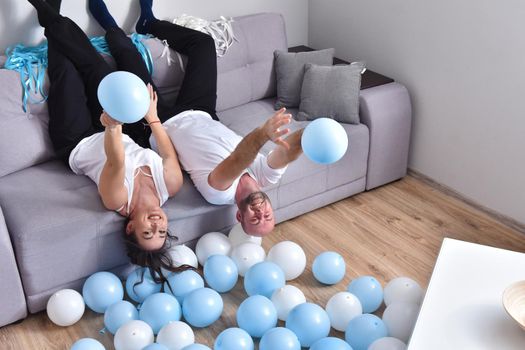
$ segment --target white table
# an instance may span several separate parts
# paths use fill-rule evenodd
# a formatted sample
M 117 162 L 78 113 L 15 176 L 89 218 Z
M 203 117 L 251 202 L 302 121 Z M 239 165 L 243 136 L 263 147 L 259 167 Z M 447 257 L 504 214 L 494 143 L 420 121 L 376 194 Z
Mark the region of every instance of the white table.
M 451 239 L 444 239 L 409 345 L 407 350 L 519 350 L 525 350 L 525 331 L 521 329 L 505 311 L 502 304 L 502 295 L 505 288 L 517 280 L 525 280 L 525 254 Z

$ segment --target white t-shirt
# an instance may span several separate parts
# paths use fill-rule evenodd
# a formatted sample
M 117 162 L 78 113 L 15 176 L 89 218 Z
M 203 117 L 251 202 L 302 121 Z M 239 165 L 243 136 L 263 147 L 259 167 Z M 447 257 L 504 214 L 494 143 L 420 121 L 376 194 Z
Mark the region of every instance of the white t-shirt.
M 128 200 L 125 212 L 129 213 L 129 208 L 133 193 L 135 175 L 140 167 L 145 166 L 149 166 L 159 200 L 160 206 L 169 198 L 169 195 L 164 178 L 164 171 L 162 159 L 157 153 L 150 149 L 143 148 L 137 144 L 127 135 L 123 133 L 122 138 L 125 155 L 125 185 L 128 195 Z M 104 149 L 104 132 L 100 132 L 85 138 L 80 141 L 70 154 L 69 161 L 70 168 L 78 175 L 86 175 L 96 183 L 98 188 L 101 173 L 106 161 L 106 155 Z
M 240 175 L 227 190 L 221 191 L 215 189 L 208 184 L 208 176 L 218 165 L 232 153 L 243 138 L 218 121 L 214 120 L 208 113 L 202 111 L 190 110 L 178 114 L 163 123 L 177 152 L 182 167 L 188 172 L 196 187 L 206 200 L 210 203 L 218 205 L 235 203 L 235 195 Z M 287 168 L 273 169 L 267 164 L 267 157 L 259 153 L 252 164 L 245 171 L 256 180 L 261 187 L 277 183 Z M 152 147 L 156 148 L 154 140 L 151 136 L 150 141 Z

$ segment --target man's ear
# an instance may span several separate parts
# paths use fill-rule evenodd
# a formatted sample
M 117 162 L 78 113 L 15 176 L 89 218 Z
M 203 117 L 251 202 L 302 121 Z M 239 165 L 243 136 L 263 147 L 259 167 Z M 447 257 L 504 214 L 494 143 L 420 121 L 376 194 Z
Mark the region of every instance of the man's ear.
M 126 234 L 129 235 L 133 232 L 133 225 L 131 221 L 130 220 L 126 226 Z
M 239 222 L 241 222 L 242 218 L 242 215 L 239 209 L 238 211 L 237 209 L 236 218 L 238 221 Z

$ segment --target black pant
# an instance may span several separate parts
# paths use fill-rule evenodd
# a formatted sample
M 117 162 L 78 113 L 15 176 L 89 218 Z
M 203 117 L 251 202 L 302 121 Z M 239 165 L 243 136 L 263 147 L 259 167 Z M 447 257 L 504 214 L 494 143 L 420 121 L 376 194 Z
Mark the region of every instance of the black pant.
M 48 74 L 51 81 L 48 102 L 49 116 L 49 133 L 56 152 L 64 161 L 68 162 L 69 154 L 81 139 L 103 130 L 99 120 L 102 110 L 97 97 L 97 89 L 101 80 L 113 70 L 93 47 L 84 33 L 74 22 L 65 17 L 59 17 L 45 28 L 45 34 L 48 39 Z M 159 118 L 163 121 L 184 110 L 195 109 L 206 111 L 216 119 L 216 102 L 217 72 L 215 47 L 213 39 L 208 35 L 164 21 L 156 21 L 150 24 L 150 33 L 161 39 L 165 39 L 172 48 L 188 57 L 184 79 L 175 105 L 168 106 L 159 95 L 158 108 Z M 115 27 L 108 30 L 105 37 L 118 69 L 134 73 L 146 83 L 151 83 L 155 88 L 143 59 L 131 41 L 120 28 Z M 142 120 L 131 124 L 124 124 L 123 131 L 142 147 L 149 147 L 148 139 L 150 134 L 149 128 L 145 128 Z

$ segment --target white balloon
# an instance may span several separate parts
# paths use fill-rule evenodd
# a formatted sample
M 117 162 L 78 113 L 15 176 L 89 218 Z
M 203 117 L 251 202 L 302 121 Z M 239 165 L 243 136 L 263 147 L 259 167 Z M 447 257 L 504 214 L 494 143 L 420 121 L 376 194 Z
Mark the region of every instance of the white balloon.
M 284 272 L 286 281 L 292 280 L 300 276 L 306 268 L 306 256 L 302 248 L 297 243 L 290 241 L 283 241 L 271 247 L 266 260 L 276 263 Z
M 166 346 L 170 350 L 180 350 L 189 345 L 194 343 L 195 341 L 194 333 L 190 326 L 183 322 L 179 321 L 174 321 L 164 326 L 159 332 L 157 338 L 157 342 Z
M 354 318 L 362 314 L 363 313 L 362 306 L 359 300 L 355 295 L 348 292 L 339 292 L 332 296 L 329 300 L 326 306 L 326 311 L 329 315 L 331 326 L 338 331 L 345 332 L 349 322 Z
M 85 310 L 85 304 L 82 295 L 73 289 L 63 289 L 62 290 L 55 292 L 48 301 L 47 306 L 47 314 L 52 322 L 60 326 L 69 326 L 74 324 L 81 319 Z
M 168 251 L 174 267 L 178 267 L 182 265 L 189 265 L 195 268 L 198 268 L 198 260 L 196 255 L 192 249 L 183 244 L 182 245 L 172 246 Z M 162 268 L 162 273 L 166 276 L 171 272 Z
M 376 340 L 368 347 L 368 350 L 406 350 L 406 344 L 404 343 L 400 340 L 396 338 L 392 337 L 384 337 Z
M 393 279 L 385 286 L 384 291 L 384 301 L 386 306 L 394 302 L 404 302 L 417 304 L 421 304 L 423 297 L 424 293 L 422 289 L 418 283 L 412 279 L 407 277 L 400 277 Z
M 204 266 L 205 261 L 209 256 L 217 254 L 222 255 L 229 255 L 231 251 L 232 246 L 228 237 L 223 234 L 219 232 L 211 232 L 204 235 L 198 240 L 195 251 L 200 265 Z
M 246 234 L 243 229 L 240 223 L 234 225 L 230 231 L 228 236 L 230 240 L 233 247 L 234 247 L 240 244 L 249 242 L 254 243 L 260 245 L 262 244 L 262 237 L 259 237 Z
M 145 347 L 154 342 L 154 336 L 152 328 L 145 322 L 140 320 L 133 320 L 126 323 L 118 329 L 114 336 L 114 342 L 115 350 L 141 350 Z
M 250 242 L 246 242 L 238 245 L 234 247 L 231 253 L 231 257 L 237 266 L 239 275 L 244 277 L 245 273 L 249 268 L 257 263 L 264 261 L 266 254 L 263 247 L 255 243 Z
M 307 302 L 304 294 L 301 290 L 294 286 L 290 285 L 285 285 L 285 286 L 274 291 L 272 295 L 271 299 L 277 311 L 278 317 L 281 321 L 286 321 L 287 317 L 289 313 L 294 307 L 298 305 Z
M 382 318 L 388 330 L 389 336 L 397 338 L 407 343 L 411 335 L 415 325 L 419 311 L 420 305 L 411 303 L 399 302 L 394 302 L 387 306 L 383 314 Z

